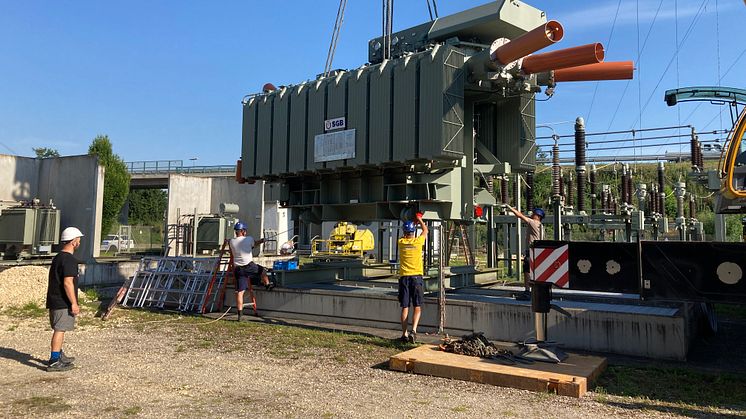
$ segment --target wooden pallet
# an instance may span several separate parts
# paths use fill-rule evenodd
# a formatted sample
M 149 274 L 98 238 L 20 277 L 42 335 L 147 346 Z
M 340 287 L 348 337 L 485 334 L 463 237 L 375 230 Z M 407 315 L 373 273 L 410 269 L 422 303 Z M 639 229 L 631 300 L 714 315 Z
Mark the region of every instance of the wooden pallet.
M 434 345 L 422 345 L 414 349 L 392 356 L 389 362 L 389 368 L 393 370 L 469 381 L 541 392 L 552 392 L 563 396 L 582 397 L 587 391 L 588 387 L 603 371 L 607 364 L 605 358 L 570 354 L 566 362 L 559 364 L 536 362 L 530 365 L 520 364 L 509 366 L 491 360 L 444 352 Z

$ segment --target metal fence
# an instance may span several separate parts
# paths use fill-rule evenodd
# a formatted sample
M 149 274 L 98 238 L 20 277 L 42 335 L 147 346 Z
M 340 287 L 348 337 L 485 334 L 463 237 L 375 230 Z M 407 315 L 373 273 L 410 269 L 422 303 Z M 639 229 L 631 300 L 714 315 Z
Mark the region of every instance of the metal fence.
M 189 165 L 185 165 L 183 160 L 160 160 L 156 161 L 140 161 L 126 162 L 127 171 L 131 174 L 190 173 L 222 173 L 229 172 L 234 173 L 236 168 L 235 165 L 205 165 L 199 166 Z

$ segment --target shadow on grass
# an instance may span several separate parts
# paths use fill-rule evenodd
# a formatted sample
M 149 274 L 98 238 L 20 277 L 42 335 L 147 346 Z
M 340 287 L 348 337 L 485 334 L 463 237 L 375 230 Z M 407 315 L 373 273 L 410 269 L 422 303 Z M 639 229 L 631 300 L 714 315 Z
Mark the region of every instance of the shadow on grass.
M 658 368 L 615 366 L 610 366 L 597 381 L 596 392 L 601 394 L 601 401 L 608 404 L 631 409 L 650 409 L 690 416 L 699 416 L 716 413 L 711 409 L 731 409 L 744 411 L 746 407 L 746 378 L 739 375 L 706 373 L 683 368 Z M 631 397 L 641 399 L 628 402 L 613 400 L 603 400 L 603 394 Z
M 20 352 L 12 348 L 0 347 L 0 358 L 3 358 L 16 361 L 24 365 L 44 371 L 46 371 L 46 360 L 43 360 L 26 353 Z
M 653 411 L 674 415 L 698 418 L 709 417 L 739 417 L 742 415 L 726 415 L 704 407 L 689 405 L 657 405 L 653 403 L 639 402 L 632 401 L 628 402 L 616 401 L 603 401 L 604 404 L 624 409 L 633 410 L 638 412 Z

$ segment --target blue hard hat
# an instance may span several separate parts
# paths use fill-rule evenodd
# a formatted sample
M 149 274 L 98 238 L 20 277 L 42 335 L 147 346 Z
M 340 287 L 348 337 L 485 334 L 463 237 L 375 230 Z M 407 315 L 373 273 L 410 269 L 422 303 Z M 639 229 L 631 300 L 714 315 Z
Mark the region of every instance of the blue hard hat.
M 239 230 L 247 230 L 247 226 L 243 222 L 239 221 L 234 225 L 234 230 L 238 231 Z
M 534 214 L 540 216 L 541 219 L 544 219 L 545 217 L 545 211 L 540 208 L 534 208 L 533 213 Z
M 403 224 L 402 228 L 405 233 L 414 233 L 416 230 L 414 223 L 411 221 L 407 221 Z

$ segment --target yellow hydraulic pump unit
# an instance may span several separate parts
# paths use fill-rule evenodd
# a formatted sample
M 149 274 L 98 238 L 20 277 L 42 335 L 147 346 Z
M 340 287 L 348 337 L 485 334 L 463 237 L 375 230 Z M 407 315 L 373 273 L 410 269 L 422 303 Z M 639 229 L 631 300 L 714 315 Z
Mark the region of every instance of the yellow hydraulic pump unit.
M 316 239 L 312 241 L 312 252 L 311 256 L 314 258 L 362 258 L 365 251 L 370 251 L 374 249 L 374 238 L 371 230 L 358 229 L 356 225 L 345 222 L 338 222 L 332 230 L 328 240 Z

